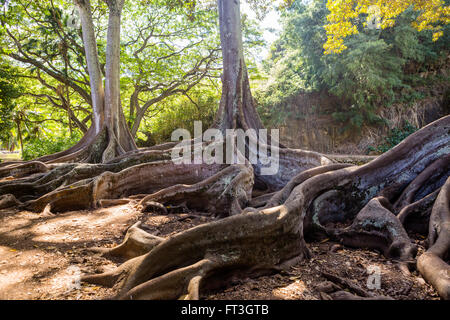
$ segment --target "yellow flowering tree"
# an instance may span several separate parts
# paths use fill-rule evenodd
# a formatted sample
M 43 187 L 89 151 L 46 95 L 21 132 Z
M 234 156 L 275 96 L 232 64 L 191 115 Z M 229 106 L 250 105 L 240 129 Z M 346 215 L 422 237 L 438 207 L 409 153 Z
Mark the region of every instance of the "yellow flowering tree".
M 444 0 L 328 0 L 327 7 L 330 12 L 327 17 L 328 23 L 325 27 L 327 34 L 327 40 L 324 46 L 325 54 L 339 53 L 347 49 L 344 43 L 344 39 L 349 36 L 358 33 L 357 22 L 361 15 L 366 17 L 365 27 L 380 29 L 385 29 L 393 26 L 397 17 L 411 6 L 414 10 L 418 12 L 418 16 L 412 26 L 419 31 L 425 30 L 429 30 L 433 31 L 433 40 L 435 41 L 443 35 L 442 26 L 450 22 L 450 6 L 446 4 Z

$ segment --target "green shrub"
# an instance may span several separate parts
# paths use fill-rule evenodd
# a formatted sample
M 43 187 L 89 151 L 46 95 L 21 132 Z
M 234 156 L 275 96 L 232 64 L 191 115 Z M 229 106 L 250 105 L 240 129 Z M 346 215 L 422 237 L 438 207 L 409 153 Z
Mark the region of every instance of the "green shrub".
M 46 139 L 42 138 L 31 139 L 26 142 L 24 146 L 24 150 L 22 152 L 22 156 L 23 160 L 31 160 L 42 156 L 51 154 L 65 150 L 76 144 L 81 138 L 81 135 L 74 133 L 72 136 L 54 137 Z
M 409 136 L 418 130 L 415 126 L 411 125 L 409 122 L 405 122 L 405 124 L 402 129 L 396 128 L 392 129 L 387 137 L 385 137 L 384 142 L 376 147 L 369 146 L 368 151 L 371 152 L 375 151 L 379 153 L 384 153 L 388 151 L 397 145 Z
M 417 87 L 432 85 L 436 80 L 436 76 L 424 78 L 423 74 L 441 68 L 448 54 L 450 25 L 443 26 L 444 36 L 434 43 L 429 31 L 418 32 L 410 25 L 415 19 L 415 12 L 410 9 L 401 14 L 397 19 L 394 27 L 382 30 L 368 30 L 361 24 L 364 19 L 360 19 L 359 33 L 346 39 L 347 50 L 340 54 L 324 55 L 323 45 L 327 37 L 323 26 L 327 24 L 327 0 L 313 0 L 308 2 L 297 0 L 282 16 L 283 29 L 278 40 L 273 45 L 268 59 L 263 64 L 267 79 L 255 96 L 262 107 L 263 119 L 280 118 L 279 113 L 285 113 L 289 108 L 289 100 L 301 93 L 322 92 L 336 96 L 336 105 L 328 112 L 336 120 L 342 123 L 345 130 L 358 130 L 364 125 L 380 125 L 384 121 L 376 114 L 379 107 L 388 107 L 395 103 L 412 103 L 425 97 Z
M 151 137 L 151 144 L 160 144 L 171 140 L 171 136 L 173 131 L 180 128 L 189 130 L 193 138 L 194 121 L 202 121 L 203 131 L 207 129 L 212 125 L 220 98 L 217 92 L 208 90 L 201 91 L 191 90 L 190 95 L 191 100 L 183 96 L 166 100 L 161 108 L 161 112 L 156 116 L 146 121 L 138 133 L 138 145 L 145 143 L 145 136 Z

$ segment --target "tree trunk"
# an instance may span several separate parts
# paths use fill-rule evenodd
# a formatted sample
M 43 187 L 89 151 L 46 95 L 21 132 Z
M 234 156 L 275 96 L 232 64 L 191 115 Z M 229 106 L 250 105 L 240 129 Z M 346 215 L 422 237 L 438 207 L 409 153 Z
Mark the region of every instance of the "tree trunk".
M 242 129 L 247 132 L 252 129 L 256 132 L 249 134 L 249 139 L 256 143 L 246 145 L 246 153 L 258 154 L 258 162 L 253 164 L 256 177 L 256 188 L 271 191 L 280 190 L 294 176 L 298 173 L 311 168 L 332 163 L 329 159 L 319 153 L 292 150 L 279 146 L 279 142 L 268 134 L 266 144 L 270 154 L 278 158 L 279 169 L 276 175 L 267 177 L 261 174 L 264 166 L 260 160 L 260 148 L 263 142 L 258 140 L 259 136 L 259 130 L 264 128 L 256 109 L 254 100 L 251 93 L 243 49 L 242 30 L 240 15 L 240 0 L 217 0 L 218 6 L 223 63 L 222 86 L 222 97 L 214 126 L 224 132 L 228 129 Z M 259 149 L 251 150 L 257 144 Z
M 16 122 L 17 127 L 17 131 L 19 139 L 20 147 L 22 155 L 24 150 L 23 145 L 23 140 L 22 133 L 20 125 L 20 119 L 17 119 Z
M 103 85 L 103 77 L 98 56 L 97 45 L 92 16 L 90 0 L 74 0 L 80 13 L 83 35 L 83 39 L 89 75 L 93 109 L 92 124 L 81 140 L 74 146 L 64 151 L 36 159 L 36 161 L 50 163 L 73 162 L 86 162 L 90 163 L 107 162 L 115 157 L 137 149 L 129 130 L 121 107 L 120 96 L 120 19 L 124 1 L 107 1 L 110 12 L 107 35 L 105 89 Z
M 97 44 L 92 16 L 90 0 L 74 0 L 79 10 L 83 34 L 83 39 L 89 75 L 92 101 L 93 113 L 92 121 L 93 133 L 95 135 L 99 134 L 102 129 L 104 120 L 104 92 L 101 68 L 98 57 Z
M 253 129 L 262 129 L 263 125 L 256 111 L 253 99 L 250 90 L 248 75 L 244 58 L 241 25 L 239 0 L 218 0 L 218 6 L 223 63 L 222 88 L 222 96 L 221 101 L 216 119 L 216 126 L 223 130 L 232 128 Z
M 109 144 L 103 156 L 103 161 L 108 161 L 119 155 L 123 154 L 127 151 L 135 150 L 136 146 L 126 123 L 121 105 L 120 96 L 120 40 L 121 14 L 125 0 L 111 0 L 107 2 L 109 10 L 109 17 L 107 35 L 106 62 L 105 71 L 106 75 L 105 84 L 105 115 L 106 125 L 108 128 Z

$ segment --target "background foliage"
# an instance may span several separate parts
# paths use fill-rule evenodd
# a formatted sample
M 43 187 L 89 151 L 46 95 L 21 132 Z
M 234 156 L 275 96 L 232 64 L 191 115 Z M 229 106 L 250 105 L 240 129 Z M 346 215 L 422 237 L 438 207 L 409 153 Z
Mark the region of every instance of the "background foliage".
M 440 69 L 447 62 L 450 45 L 449 25 L 442 26 L 443 34 L 437 41 L 433 41 L 432 31 L 418 31 L 411 25 L 417 18 L 418 13 L 410 8 L 401 13 L 393 27 L 379 30 L 372 30 L 363 27 L 363 20 L 360 20 L 359 33 L 348 36 L 345 40 L 346 50 L 339 54 L 325 55 L 323 46 L 327 39 L 326 25 L 329 12 L 326 0 L 313 0 L 306 3 L 296 0 L 291 7 L 285 11 L 282 18 L 283 30 L 278 41 L 273 45 L 270 56 L 264 63 L 264 70 L 268 81 L 260 89 L 257 96 L 261 106 L 261 111 L 266 114 L 266 118 L 277 119 L 282 122 L 284 118 L 280 114 L 286 116 L 290 99 L 301 93 L 314 92 L 322 92 L 336 96 L 338 103 L 330 110 L 321 110 L 327 114 L 332 114 L 335 119 L 344 124 L 346 129 L 359 129 L 363 124 L 376 125 L 385 121 L 377 115 L 376 108 L 387 107 L 398 102 L 411 103 L 424 97 L 418 92 L 417 87 L 431 85 L 437 81 L 449 81 L 448 77 L 436 76 L 422 77 L 426 72 Z

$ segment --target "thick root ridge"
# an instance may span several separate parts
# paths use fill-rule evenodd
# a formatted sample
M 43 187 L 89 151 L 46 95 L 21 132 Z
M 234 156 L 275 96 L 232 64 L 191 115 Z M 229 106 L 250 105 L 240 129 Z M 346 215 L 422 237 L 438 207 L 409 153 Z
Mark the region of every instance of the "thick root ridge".
M 425 197 L 404 207 L 401 210 L 397 216 L 406 229 L 415 232 L 423 234 L 428 234 L 428 228 L 431 212 L 432 207 L 440 191 L 440 187 L 439 189 L 431 193 Z
M 283 206 L 275 208 L 233 216 L 187 230 L 163 241 L 146 254 L 128 262 L 132 262 L 133 266 L 128 269 L 127 276 L 117 283 L 119 290 L 118 296 L 126 298 L 177 298 L 181 295 L 186 294 L 188 298 L 194 298 L 198 296 L 197 290 L 201 279 L 205 278 L 220 278 L 232 272 L 244 273 L 248 272 L 252 273 L 258 270 L 273 270 L 285 262 L 297 257 L 301 259 L 307 257 L 309 253 L 301 235 L 302 230 L 299 216 L 287 214 L 289 209 Z M 199 274 L 196 263 L 205 259 L 212 260 L 204 257 L 217 257 L 212 259 L 214 268 L 208 270 L 209 275 Z M 184 285 L 179 286 L 179 277 L 188 278 Z M 102 278 L 98 274 L 88 280 Z M 105 274 L 105 279 L 111 279 L 111 274 Z M 161 290 L 165 291 L 164 296 L 159 295 Z M 185 291 L 187 287 L 195 288 L 192 290 Z M 170 289 L 160 289 L 165 288 L 169 285 Z M 186 277 L 186 271 L 190 276 Z M 197 267 L 186 267 L 193 265 Z
M 251 167 L 243 165 L 233 165 L 202 181 L 193 185 L 183 185 L 179 184 L 166 188 L 148 196 L 140 201 L 140 205 L 143 209 L 147 207 L 150 200 L 150 206 L 155 202 L 164 204 L 168 203 L 176 205 L 183 203 L 189 208 L 199 210 L 205 210 L 212 215 L 225 216 L 240 213 L 250 199 L 253 185 L 253 171 Z
M 25 208 L 36 212 L 40 212 L 50 203 L 54 212 L 59 212 L 78 209 L 88 209 L 98 207 L 103 199 L 117 199 L 137 194 L 150 194 L 177 184 L 196 184 L 212 176 L 227 167 L 223 165 L 191 165 L 175 164 L 171 161 L 157 161 L 133 166 L 116 173 L 107 171 L 97 176 L 76 182 L 66 186 L 62 186 L 36 200 L 29 201 L 25 204 Z M 234 179 L 227 180 L 225 174 L 222 184 L 225 190 L 229 190 L 226 196 L 241 198 L 243 197 L 243 190 L 248 189 L 251 172 L 238 176 Z M 247 176 L 247 180 L 242 178 Z M 230 189 L 225 189 L 230 185 Z
M 413 261 L 417 252 L 417 247 L 413 245 L 406 231 L 400 221 L 386 206 L 387 200 L 382 197 L 378 197 L 371 200 L 358 214 L 350 227 L 336 231 L 332 230 L 328 232 L 348 246 L 377 249 L 384 253 L 386 257 L 402 261 Z
M 25 176 L 37 173 L 43 173 L 49 171 L 48 167 L 45 163 L 38 161 L 31 161 L 31 162 L 15 164 L 8 165 L 0 168 L 0 178 L 8 177 L 8 176 L 16 178 L 25 177 Z
M 22 207 L 35 211 L 55 212 L 117 204 L 120 201 L 140 201 L 140 207 L 160 208 L 164 212 L 168 205 L 183 206 L 225 218 L 192 228 L 164 239 L 148 234 L 136 224 L 129 229 L 123 243 L 112 249 L 93 249 L 100 253 L 120 256 L 128 260 L 115 270 L 104 274 L 84 276 L 83 281 L 116 287 L 118 299 L 199 299 L 201 288 L 234 275 L 254 274 L 275 270 L 310 256 L 304 237 L 333 237 L 348 245 L 382 250 L 387 257 L 407 264 L 415 259 L 416 249 L 408 235 L 415 225 L 429 222 L 428 241 L 430 248 L 417 260 L 417 268 L 438 291 L 442 298 L 449 299 L 450 280 L 448 263 L 450 236 L 450 184 L 449 180 L 450 130 L 450 115 L 421 129 L 390 151 L 361 166 L 334 164 L 326 157 L 319 154 L 282 148 L 270 150 L 280 154 L 279 172 L 272 176 L 266 176 L 261 173 L 262 164 L 207 165 L 203 164 L 177 164 L 166 158 L 174 144 L 149 149 L 143 152 L 126 152 L 104 164 L 66 167 L 40 160 L 47 168 L 33 169 L 32 163 L 23 163 L 12 166 L 16 169 L 22 166 L 13 179 L 18 179 L 26 191 L 21 191 L 8 180 L 0 182 L 0 194 L 10 194 L 0 200 L 10 204 L 32 197 Z M 328 294 L 330 298 L 372 299 L 377 297 L 365 295 L 353 288 L 354 295 L 339 291 Z M 267 195 L 252 200 L 253 187 Z M 258 128 L 257 123 L 233 123 L 248 128 Z M 243 108 L 239 118 L 241 122 L 247 118 Z M 54 178 L 56 169 L 64 173 L 62 177 Z M 34 170 L 33 176 L 26 178 L 19 177 Z M 7 167 L 0 167 L 5 176 Z
M 402 193 L 401 195 L 394 205 L 394 211 L 397 212 L 402 208 L 414 202 L 414 198 L 417 192 L 423 187 L 427 180 L 445 175 L 447 179 L 450 169 L 450 153 L 443 156 L 430 165 L 417 176 L 408 186 Z
M 89 164 L 85 163 L 69 164 L 61 164 L 45 165 L 47 169 L 45 174 L 41 174 L 39 177 L 33 176 L 22 179 L 16 179 L 0 182 L 0 194 L 12 194 L 17 198 L 26 201 L 36 199 L 59 188 L 73 184 L 83 180 L 95 178 L 103 173 L 108 172 L 116 173 L 136 165 L 144 163 L 167 160 L 171 157 L 167 152 L 155 151 L 146 151 L 148 152 L 137 153 L 117 160 L 117 161 L 105 164 Z
M 164 238 L 155 236 L 148 233 L 140 228 L 141 223 L 140 221 L 129 228 L 123 241 L 120 245 L 112 248 L 91 248 L 91 251 L 97 252 L 106 255 L 119 257 L 124 258 L 128 260 L 145 254 L 152 250 L 155 247 L 165 240 Z
M 211 259 L 204 259 L 192 265 L 175 270 L 148 281 L 137 286 L 118 298 L 125 300 L 172 300 L 176 299 L 189 300 L 199 300 L 199 289 L 202 281 L 208 274 L 212 270 L 220 264 L 219 262 Z
M 277 206 L 283 203 L 289 196 L 292 192 L 294 188 L 309 179 L 320 174 L 341 169 L 350 167 L 352 165 L 344 164 L 332 164 L 328 165 L 322 166 L 304 171 L 294 177 L 279 191 L 275 193 L 265 205 L 266 208 Z
M 434 286 L 442 298 L 448 300 L 450 299 L 450 267 L 447 262 L 450 256 L 450 178 L 448 178 L 444 186 L 441 190 L 433 208 L 430 220 L 429 243 L 430 247 L 425 253 L 418 258 L 417 267 L 426 280 Z

